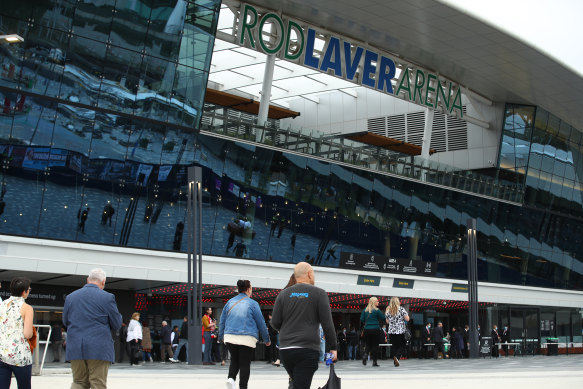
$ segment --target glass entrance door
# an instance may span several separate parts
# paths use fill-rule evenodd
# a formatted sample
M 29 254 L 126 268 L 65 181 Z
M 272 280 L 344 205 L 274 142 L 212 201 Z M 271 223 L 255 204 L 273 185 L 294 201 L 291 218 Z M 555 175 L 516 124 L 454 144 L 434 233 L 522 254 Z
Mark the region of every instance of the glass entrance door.
M 540 342 L 540 333 L 539 324 L 540 312 L 538 308 L 510 308 L 510 337 L 514 340 Z

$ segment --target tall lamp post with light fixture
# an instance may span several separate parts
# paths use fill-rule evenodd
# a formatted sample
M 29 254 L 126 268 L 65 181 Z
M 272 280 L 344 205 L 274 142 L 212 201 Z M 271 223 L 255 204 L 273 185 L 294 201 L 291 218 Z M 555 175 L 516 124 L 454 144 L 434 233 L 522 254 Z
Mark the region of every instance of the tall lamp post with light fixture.
M 188 224 L 188 281 L 187 285 L 188 323 L 188 365 L 202 365 L 202 253 L 202 194 L 201 190 L 202 172 L 202 167 L 192 166 L 188 168 L 188 202 L 187 206 Z
M 478 330 L 478 288 L 477 265 L 477 240 L 476 219 L 471 218 L 467 220 L 467 250 L 468 272 L 468 292 L 469 314 L 469 358 L 478 358 L 479 354 L 478 349 L 479 345 Z

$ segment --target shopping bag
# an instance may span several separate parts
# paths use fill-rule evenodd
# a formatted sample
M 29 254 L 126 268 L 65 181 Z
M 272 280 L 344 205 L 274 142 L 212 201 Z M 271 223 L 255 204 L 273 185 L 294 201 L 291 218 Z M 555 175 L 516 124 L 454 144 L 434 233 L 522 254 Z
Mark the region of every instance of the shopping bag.
M 321 388 L 318 389 L 341 389 L 341 380 L 336 374 L 334 369 L 334 365 L 333 364 L 329 367 L 330 369 L 329 378 L 327 383 Z

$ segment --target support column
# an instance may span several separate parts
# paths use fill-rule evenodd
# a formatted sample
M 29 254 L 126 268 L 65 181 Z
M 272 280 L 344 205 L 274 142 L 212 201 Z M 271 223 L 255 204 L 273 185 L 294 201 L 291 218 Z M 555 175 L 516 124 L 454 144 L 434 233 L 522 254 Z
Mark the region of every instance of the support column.
M 261 127 L 265 126 L 265 124 L 268 118 L 268 114 L 270 102 L 272 84 L 275 61 L 275 55 L 267 55 L 262 86 L 261 96 L 257 121 L 257 125 Z M 263 135 L 264 131 L 261 129 L 256 129 L 256 141 L 262 144 L 263 140 Z
M 478 358 L 479 354 L 478 350 L 479 344 L 478 331 L 477 327 L 479 323 L 478 312 L 478 283 L 477 260 L 477 242 L 476 219 L 467 219 L 467 250 L 468 272 L 468 294 L 469 316 L 469 346 L 469 358 Z
M 427 108 L 425 108 L 425 120 L 424 133 L 422 141 L 422 146 L 421 157 L 424 159 L 429 159 L 430 154 L 430 150 L 432 130 L 433 121 L 434 115 L 434 111 Z

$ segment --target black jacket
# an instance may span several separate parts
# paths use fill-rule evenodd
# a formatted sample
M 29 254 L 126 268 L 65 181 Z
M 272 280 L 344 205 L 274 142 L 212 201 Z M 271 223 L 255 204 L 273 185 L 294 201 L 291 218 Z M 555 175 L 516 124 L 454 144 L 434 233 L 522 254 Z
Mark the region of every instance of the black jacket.
M 169 345 L 171 344 L 171 332 L 172 332 L 169 326 L 167 325 L 163 327 L 162 328 L 160 332 L 160 336 L 162 344 Z
M 350 331 L 349 331 L 346 336 L 348 344 L 352 346 L 357 346 L 359 342 L 359 338 L 358 335 L 354 329 Z
M 443 331 L 442 327 L 440 327 L 436 326 L 433 330 L 433 339 L 434 343 L 443 343 L 444 334 Z
M 431 338 L 431 334 L 432 336 L 431 330 L 426 327 L 424 327 L 423 332 L 423 340 L 424 342 L 429 340 L 430 342 Z
M 183 324 L 182 324 L 179 338 L 182 339 L 188 339 L 188 322 L 183 322 Z

